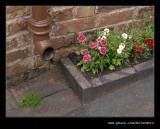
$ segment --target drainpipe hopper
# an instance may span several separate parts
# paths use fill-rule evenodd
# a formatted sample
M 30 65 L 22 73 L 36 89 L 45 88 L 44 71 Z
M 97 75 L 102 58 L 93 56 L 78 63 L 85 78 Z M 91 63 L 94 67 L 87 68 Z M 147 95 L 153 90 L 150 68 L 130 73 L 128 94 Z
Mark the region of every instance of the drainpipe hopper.
M 35 49 L 40 55 L 43 60 L 50 60 L 53 56 L 53 51 L 54 51 L 51 40 L 49 38 L 49 33 L 51 29 L 51 18 L 49 14 L 47 12 L 46 7 L 42 6 L 32 6 L 32 15 L 28 20 L 28 28 L 33 34 L 33 40 L 35 47 Z

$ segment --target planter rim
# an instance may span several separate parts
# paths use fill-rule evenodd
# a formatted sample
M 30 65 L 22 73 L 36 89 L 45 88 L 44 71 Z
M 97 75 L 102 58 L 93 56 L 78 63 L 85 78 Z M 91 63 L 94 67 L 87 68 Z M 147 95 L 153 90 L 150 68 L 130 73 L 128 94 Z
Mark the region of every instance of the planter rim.
M 66 78 L 74 92 L 78 96 L 82 103 L 87 103 L 99 97 L 108 92 L 113 91 L 132 82 L 142 79 L 153 74 L 154 70 L 154 58 L 151 59 L 136 65 L 117 71 L 107 74 L 102 75 L 102 76 L 87 80 L 80 71 L 73 63 L 69 58 L 65 58 L 60 61 L 61 63 L 62 69 L 65 74 Z

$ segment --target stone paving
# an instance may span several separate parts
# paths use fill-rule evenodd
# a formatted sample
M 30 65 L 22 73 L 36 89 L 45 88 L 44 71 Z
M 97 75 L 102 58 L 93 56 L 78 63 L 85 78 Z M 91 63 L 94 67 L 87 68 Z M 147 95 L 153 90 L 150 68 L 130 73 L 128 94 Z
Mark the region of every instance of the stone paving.
M 86 104 L 82 104 L 78 98 L 72 90 L 72 89 L 65 84 L 61 82 L 53 82 L 52 84 L 48 84 L 40 82 L 39 89 L 37 88 L 38 86 L 34 85 L 28 88 L 24 88 L 20 89 L 11 88 L 6 90 L 6 117 L 62 117 L 129 117 L 154 117 L 154 75 L 151 76 L 137 82 L 128 85 L 113 92 L 104 95 Z M 41 105 L 36 109 L 20 109 L 19 104 L 25 94 L 30 91 L 34 91 L 40 94 L 43 98 Z

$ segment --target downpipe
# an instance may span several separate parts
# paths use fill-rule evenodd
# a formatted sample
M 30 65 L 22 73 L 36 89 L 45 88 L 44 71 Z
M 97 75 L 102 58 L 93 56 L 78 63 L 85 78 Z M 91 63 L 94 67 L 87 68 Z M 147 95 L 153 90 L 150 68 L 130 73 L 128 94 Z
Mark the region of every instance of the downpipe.
M 33 33 L 33 40 L 35 48 L 35 51 L 39 53 L 39 54 L 43 60 L 48 60 L 52 59 L 53 55 L 54 48 L 52 42 L 49 38 L 49 33 L 51 30 L 51 18 L 49 14 L 47 12 L 46 7 L 42 6 L 32 6 L 32 15 L 28 20 L 28 27 L 29 31 Z

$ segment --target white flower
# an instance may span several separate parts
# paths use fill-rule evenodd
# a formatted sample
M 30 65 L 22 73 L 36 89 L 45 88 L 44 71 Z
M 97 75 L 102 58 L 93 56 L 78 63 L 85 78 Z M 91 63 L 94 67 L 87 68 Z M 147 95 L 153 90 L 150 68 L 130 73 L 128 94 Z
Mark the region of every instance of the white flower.
M 119 45 L 119 49 L 123 50 L 124 48 L 124 46 L 123 45 Z
M 131 39 L 132 37 L 130 34 L 128 38 Z
M 125 33 L 123 33 L 122 36 L 124 39 L 127 39 L 128 35 Z
M 125 44 L 123 43 L 122 43 L 118 46 L 120 47 L 118 48 L 123 50 L 125 48 Z
M 106 39 L 106 36 L 102 36 L 103 39 Z
M 107 33 L 109 33 L 110 30 L 107 28 L 106 28 L 103 30 Z
M 117 49 L 117 53 L 120 54 L 122 53 L 122 49 Z

